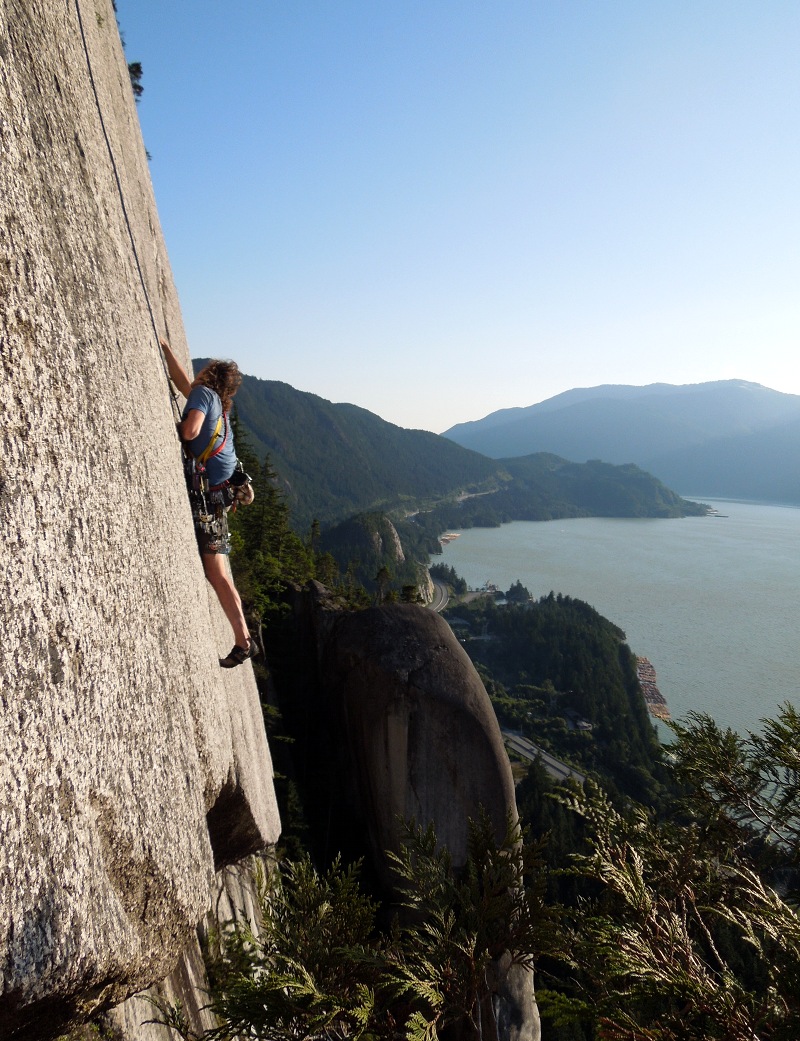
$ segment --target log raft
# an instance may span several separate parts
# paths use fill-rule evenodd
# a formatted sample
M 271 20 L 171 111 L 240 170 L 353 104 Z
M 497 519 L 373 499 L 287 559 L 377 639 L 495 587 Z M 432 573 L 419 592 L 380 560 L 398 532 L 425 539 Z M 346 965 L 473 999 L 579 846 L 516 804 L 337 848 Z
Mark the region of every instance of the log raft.
M 657 718 L 664 720 L 671 720 L 671 715 L 665 699 L 658 688 L 655 669 L 650 661 L 644 657 L 637 657 L 637 674 L 646 704 L 650 713 Z

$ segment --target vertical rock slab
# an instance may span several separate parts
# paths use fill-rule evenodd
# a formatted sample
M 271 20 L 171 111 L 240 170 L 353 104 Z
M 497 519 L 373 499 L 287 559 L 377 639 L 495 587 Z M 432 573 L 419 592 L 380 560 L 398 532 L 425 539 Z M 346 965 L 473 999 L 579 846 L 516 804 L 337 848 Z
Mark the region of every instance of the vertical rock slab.
M 73 1017 L 115 1002 L 168 974 L 208 907 L 215 868 L 275 840 L 278 832 L 270 759 L 251 667 L 221 673 L 216 658 L 230 646 L 230 632 L 203 578 L 182 478 L 179 445 L 155 332 L 165 331 L 188 361 L 177 300 L 159 224 L 127 70 L 110 0 L 0 0 L 0 523 L 4 537 L 0 574 L 0 1017 L 5 1037 L 45 1038 Z
M 516 806 L 511 769 L 493 709 L 479 676 L 447 623 L 438 614 L 418 606 L 398 604 L 354 612 L 341 612 L 322 587 L 312 583 L 294 608 L 308 639 L 316 640 L 322 704 L 327 702 L 343 752 L 344 772 L 352 777 L 352 814 L 366 826 L 373 862 L 386 892 L 392 891 L 392 875 L 385 851 L 399 851 L 404 820 L 414 818 L 419 825 L 434 824 L 438 841 L 449 849 L 457 868 L 467 860 L 468 820 L 486 810 L 499 841 L 505 836 L 508 818 L 516 819 Z M 482 1036 L 495 1041 L 538 1041 L 541 1032 L 531 972 L 502 958 L 495 962 Z M 474 1036 L 474 1023 L 450 1032 L 451 1041 Z
M 110 1011 L 104 1019 L 115 1041 L 174 1041 L 174 1034 L 170 1029 L 154 1020 L 154 1002 L 163 1005 L 180 1004 L 187 1023 L 198 1034 L 219 1026 L 216 1018 L 208 1007 L 208 986 L 203 951 L 218 944 L 220 923 L 246 920 L 249 926 L 257 930 L 260 920 L 257 892 L 259 875 L 270 870 L 270 861 L 255 856 L 218 872 L 211 911 L 201 926 L 193 943 L 186 948 L 176 969 L 165 979 L 144 993 L 134 996 Z
M 414 818 L 421 826 L 434 822 L 439 841 L 448 847 L 456 865 L 464 865 L 467 853 L 467 821 L 483 806 L 493 822 L 499 839 L 504 835 L 509 815 L 516 816 L 513 779 L 496 718 L 480 678 L 446 622 L 436 613 L 414 605 L 399 604 L 337 615 L 324 647 L 322 672 L 340 702 L 353 765 L 370 824 L 370 837 L 378 860 L 386 849 L 398 850 L 400 820 Z

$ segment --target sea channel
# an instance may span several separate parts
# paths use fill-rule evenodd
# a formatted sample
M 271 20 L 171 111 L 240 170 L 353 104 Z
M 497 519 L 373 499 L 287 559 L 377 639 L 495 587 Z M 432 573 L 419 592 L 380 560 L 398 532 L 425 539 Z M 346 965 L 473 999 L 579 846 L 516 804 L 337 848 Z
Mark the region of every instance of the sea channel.
M 651 660 L 673 717 L 680 720 L 693 710 L 710 714 L 719 724 L 743 732 L 759 729 L 759 720 L 774 715 L 781 702 L 800 702 L 800 508 L 756 503 L 702 499 L 719 512 L 707 517 L 675 519 L 623 519 L 587 518 L 539 522 L 516 522 L 494 529 L 466 529 L 444 548 L 443 560 L 475 589 L 489 583 L 506 590 L 518 578 L 536 598 L 553 590 L 586 601 L 625 631 L 632 651 Z

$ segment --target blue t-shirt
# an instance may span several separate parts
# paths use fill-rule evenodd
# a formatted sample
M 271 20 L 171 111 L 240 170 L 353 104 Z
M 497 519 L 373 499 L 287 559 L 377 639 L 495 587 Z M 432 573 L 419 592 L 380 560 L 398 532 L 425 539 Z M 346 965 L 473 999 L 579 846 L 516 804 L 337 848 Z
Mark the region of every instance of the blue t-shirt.
M 186 444 L 195 459 L 204 453 L 212 438 L 219 418 L 222 413 L 221 400 L 216 392 L 202 385 L 197 385 L 191 390 L 183 412 L 184 419 L 191 410 L 198 410 L 204 413 L 204 419 L 198 436 Z M 231 476 L 236 466 L 237 461 L 229 419 L 227 425 L 227 438 L 221 451 L 207 461 L 205 465 L 210 486 L 221 484 Z M 226 420 L 222 422 L 219 437 L 215 439 L 212 451 L 218 448 L 226 430 Z

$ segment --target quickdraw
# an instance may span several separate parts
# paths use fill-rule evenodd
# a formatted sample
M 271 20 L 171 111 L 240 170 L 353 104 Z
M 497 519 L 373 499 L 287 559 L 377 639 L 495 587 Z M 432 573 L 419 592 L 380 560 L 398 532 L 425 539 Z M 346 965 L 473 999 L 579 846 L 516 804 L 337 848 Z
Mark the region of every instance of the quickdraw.
M 229 548 L 229 536 L 225 514 L 227 508 L 220 493 L 215 489 L 210 488 L 205 467 L 185 449 L 183 455 L 186 481 L 192 515 L 195 527 L 210 536 L 212 541 L 208 548 L 215 552 L 227 552 Z

